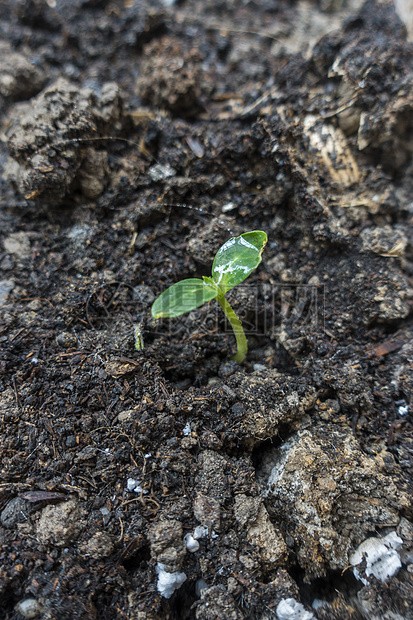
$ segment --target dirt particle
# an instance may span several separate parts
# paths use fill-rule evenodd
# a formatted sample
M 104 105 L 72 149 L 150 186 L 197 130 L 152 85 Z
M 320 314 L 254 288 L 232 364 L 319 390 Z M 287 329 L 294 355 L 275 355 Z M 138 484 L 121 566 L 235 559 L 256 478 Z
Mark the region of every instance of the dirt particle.
M 7 528 L 14 528 L 17 523 L 23 523 L 28 520 L 29 510 L 28 503 L 24 500 L 18 497 L 16 497 L 10 501 L 2 511 L 0 516 L 0 520 L 3 526 Z
M 106 154 L 86 149 L 83 139 L 88 140 L 99 137 L 99 131 L 108 133 L 120 116 L 121 100 L 118 89 L 112 84 L 101 85 L 100 98 L 90 89 L 79 89 L 78 86 L 60 77 L 55 83 L 44 90 L 27 104 L 23 104 L 11 114 L 9 121 L 10 125 L 7 136 L 8 147 L 13 160 L 8 167 L 9 175 L 27 198 L 53 200 L 55 205 L 68 194 L 84 163 L 87 164 L 82 177 L 85 190 L 94 197 L 102 190 L 106 170 Z M 65 131 L 66 126 L 70 127 L 70 132 Z
M 0 43 L 0 52 L 2 59 L 2 63 L 0 69 L 0 92 L 3 96 L 14 100 L 23 99 L 27 99 L 36 94 L 41 90 L 46 81 L 46 75 L 39 65 L 32 61 L 23 53 L 12 51 L 6 43 Z
M 62 547 L 74 542 L 78 537 L 80 533 L 86 525 L 84 518 L 85 512 L 74 498 L 64 503 L 54 506 L 47 506 L 42 510 L 41 515 L 36 527 L 37 535 L 40 541 L 45 544 L 55 545 L 58 547 Z
M 21 232 L 15 232 L 17 233 L 12 233 L 4 239 L 3 243 L 5 251 L 21 259 L 27 259 L 30 255 L 30 241 L 29 237 L 27 233 Z
M 158 563 L 162 564 L 164 569 L 168 572 L 173 573 L 180 570 L 186 551 L 183 541 L 183 530 L 182 523 L 176 520 L 166 520 L 155 524 L 150 529 L 148 535 L 151 547 L 151 555 Z
M 159 40 L 149 43 L 144 49 L 144 58 L 142 64 L 142 74 L 138 81 L 138 87 L 143 100 L 158 108 L 165 108 L 176 114 L 187 116 L 192 115 L 198 111 L 200 107 L 202 93 L 206 90 L 206 74 L 202 80 L 203 74 L 201 66 L 202 56 L 197 48 L 188 49 L 178 38 L 164 36 Z
M 239 522 L 242 529 L 246 529 L 247 540 L 259 549 L 259 555 L 262 561 L 271 565 L 275 565 L 281 563 L 286 556 L 287 548 L 281 534 L 271 522 L 268 513 L 263 504 L 261 498 L 252 498 L 242 494 L 236 496 L 235 501 L 234 513 L 235 519 Z
M 114 550 L 114 546 L 111 539 L 109 535 L 104 532 L 96 532 L 92 537 L 92 538 L 82 545 L 81 544 L 80 550 L 84 555 L 98 560 L 106 557 L 110 555 Z
M 57 337 L 56 339 L 57 343 L 60 346 L 64 348 L 71 348 L 76 346 L 77 342 L 77 338 L 75 334 L 68 332 L 61 332 Z
M 229 620 L 242 620 L 243 616 L 238 609 L 232 596 L 226 593 L 221 586 L 214 586 L 210 588 L 203 588 L 201 591 L 201 599 L 196 608 L 196 620 L 214 620 L 218 618 L 225 618 Z
M 220 527 L 220 522 L 221 512 L 219 503 L 216 499 L 202 495 L 198 495 L 194 502 L 194 516 L 201 524 L 209 528 L 210 531 L 213 530 L 219 531 Z

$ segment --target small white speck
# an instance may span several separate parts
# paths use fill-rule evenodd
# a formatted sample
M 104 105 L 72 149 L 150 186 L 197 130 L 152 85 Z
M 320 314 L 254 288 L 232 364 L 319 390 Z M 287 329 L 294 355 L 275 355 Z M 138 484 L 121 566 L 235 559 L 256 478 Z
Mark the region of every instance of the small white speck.
M 146 459 L 149 459 L 152 455 L 151 453 L 148 453 L 144 455 L 145 460 Z
M 33 598 L 29 598 L 20 602 L 16 605 L 16 610 L 25 618 L 36 618 L 40 616 L 41 612 L 41 607 L 37 600 Z
M 181 572 L 174 572 L 172 573 L 165 571 L 165 565 L 158 563 L 156 567 L 156 571 L 158 575 L 157 588 L 158 591 L 164 598 L 168 599 L 171 597 L 175 590 L 179 589 L 184 582 L 186 581 L 187 577 L 185 573 Z
M 191 432 L 191 427 L 189 422 L 188 422 L 183 429 L 183 434 L 184 436 L 188 436 Z
M 407 405 L 405 406 L 399 406 L 398 411 L 398 412 L 400 416 L 404 416 L 408 414 L 409 412 L 409 406 Z
M 134 491 L 135 489 L 139 484 L 139 483 L 137 480 L 130 478 L 127 481 L 127 490 L 130 491 Z
M 197 540 L 198 539 L 200 539 L 208 535 L 208 527 L 204 526 L 201 525 L 196 527 L 193 534 L 193 538 Z
M 184 536 L 184 541 L 186 548 L 189 552 L 193 553 L 199 550 L 200 546 L 199 542 L 194 538 L 192 534 L 189 533 Z
M 382 538 L 369 538 L 362 542 L 349 559 L 353 567 L 353 572 L 356 578 L 368 586 L 368 581 L 360 573 L 356 567 L 365 559 L 366 563 L 365 574 L 367 577 L 372 574 L 383 582 L 396 573 L 402 565 L 399 554 L 396 551 L 403 545 L 403 540 L 394 531 Z
M 112 454 L 110 453 L 110 449 L 109 448 L 105 448 L 104 450 L 97 448 L 98 451 L 103 453 L 107 455 L 108 455 Z
M 316 610 L 329 607 L 329 603 L 327 601 L 320 599 L 315 598 L 312 603 L 312 608 Z
M 165 165 L 159 164 L 155 164 L 148 170 L 148 174 L 153 181 L 157 182 L 176 175 L 176 171 L 172 167 L 167 164 Z
M 309 620 L 314 618 L 313 614 L 305 609 L 303 605 L 292 598 L 289 598 L 281 600 L 276 609 L 277 616 L 279 620 Z
M 253 366 L 254 371 L 262 371 L 267 370 L 267 368 L 264 364 L 256 363 Z
M 127 490 L 131 492 L 147 494 L 148 492 L 147 490 L 143 490 L 141 485 L 139 481 L 131 478 L 130 477 L 127 481 Z

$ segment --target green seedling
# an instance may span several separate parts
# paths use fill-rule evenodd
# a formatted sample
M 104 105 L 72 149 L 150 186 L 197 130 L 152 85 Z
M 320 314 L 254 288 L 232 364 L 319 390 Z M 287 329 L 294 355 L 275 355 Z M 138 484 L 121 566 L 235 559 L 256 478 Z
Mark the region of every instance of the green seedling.
M 164 291 L 155 301 L 152 306 L 151 312 L 154 319 L 177 317 L 187 313 L 209 301 L 216 299 L 223 310 L 233 329 L 237 344 L 237 353 L 232 359 L 240 364 L 245 358 L 248 350 L 247 340 L 240 320 L 226 299 L 225 294 L 231 289 L 246 279 L 258 266 L 262 259 L 262 253 L 267 242 L 267 234 L 262 231 L 251 231 L 230 239 L 220 247 L 214 259 L 212 267 L 212 277 L 205 276 L 201 279 L 195 278 L 186 279 L 173 285 Z
M 138 323 L 134 325 L 134 333 L 135 345 L 135 349 L 139 351 L 144 349 L 144 344 L 142 332 L 142 323 Z

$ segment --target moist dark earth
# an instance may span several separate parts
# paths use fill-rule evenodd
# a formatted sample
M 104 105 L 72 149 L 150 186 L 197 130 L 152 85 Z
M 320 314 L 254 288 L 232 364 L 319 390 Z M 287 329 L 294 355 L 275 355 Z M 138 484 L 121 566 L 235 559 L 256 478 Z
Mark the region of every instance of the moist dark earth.
M 167 2 L 84 0 L 1 0 L 0 5 L 0 472 L 0 618 L 172 620 L 252 619 L 279 620 L 413 619 L 412 395 L 413 381 L 413 47 L 406 24 L 388 1 L 265 1 L 218 0 Z M 227 297 L 245 325 L 249 343 L 248 359 L 240 365 L 232 361 L 236 340 L 214 301 L 176 319 L 154 321 L 150 304 L 164 289 L 183 278 L 209 275 L 214 254 L 225 240 L 250 230 L 263 230 L 269 235 L 261 266 Z M 383 555 L 354 562 L 353 552 L 370 538 Z

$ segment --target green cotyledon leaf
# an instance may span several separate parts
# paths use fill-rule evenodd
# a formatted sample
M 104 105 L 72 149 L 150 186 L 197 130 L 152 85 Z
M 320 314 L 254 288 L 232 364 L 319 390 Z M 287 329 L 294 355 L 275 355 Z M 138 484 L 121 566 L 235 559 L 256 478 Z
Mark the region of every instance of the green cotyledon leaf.
M 217 297 L 219 291 L 210 284 L 200 279 L 194 278 L 189 278 L 181 281 L 173 285 L 164 291 L 155 301 L 152 306 L 151 311 L 152 316 L 156 319 L 169 317 L 171 318 L 180 316 L 188 312 Z
M 252 231 L 230 239 L 220 247 L 215 257 L 212 268 L 212 278 L 224 294 L 232 288 L 244 280 L 255 270 L 262 260 L 262 253 L 267 242 L 267 234 L 262 231 Z

